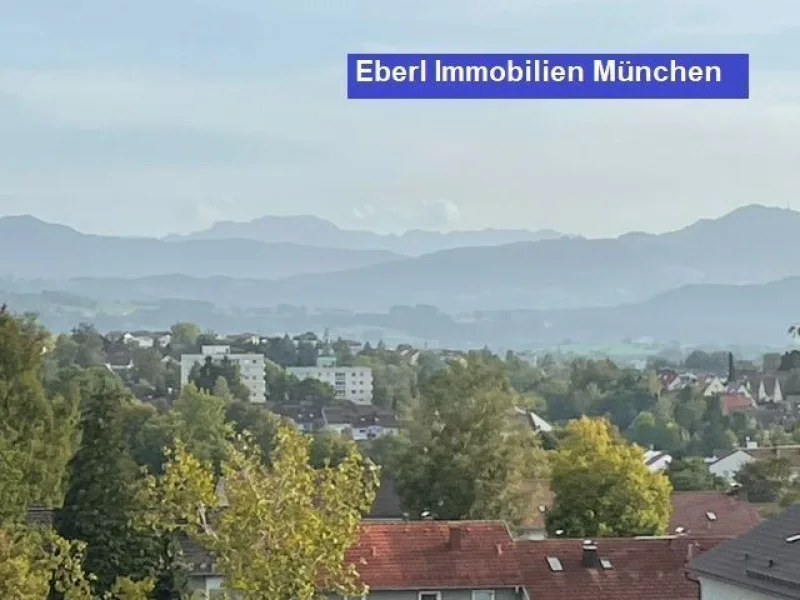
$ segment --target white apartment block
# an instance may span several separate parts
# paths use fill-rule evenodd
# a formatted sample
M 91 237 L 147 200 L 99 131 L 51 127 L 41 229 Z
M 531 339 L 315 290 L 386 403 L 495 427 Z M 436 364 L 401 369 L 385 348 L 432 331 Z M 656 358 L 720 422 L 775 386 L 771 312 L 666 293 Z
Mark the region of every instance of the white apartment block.
M 202 365 L 209 356 L 216 362 L 220 362 L 225 357 L 232 363 L 238 365 L 240 373 L 241 382 L 250 390 L 250 403 L 264 404 L 266 400 L 266 386 L 264 377 L 265 371 L 265 356 L 260 354 L 232 354 L 229 346 L 217 345 L 215 346 L 201 346 L 201 354 L 189 354 L 181 356 L 181 366 L 180 373 L 182 386 L 187 385 L 190 372 L 193 366 L 198 363 Z
M 317 359 L 317 365 L 313 367 L 290 367 L 286 370 L 299 379 L 315 379 L 329 384 L 334 388 L 336 399 L 347 400 L 360 405 L 368 405 L 372 403 L 373 389 L 373 380 L 371 368 L 357 366 L 353 367 L 345 367 L 337 366 L 333 357 L 322 356 Z

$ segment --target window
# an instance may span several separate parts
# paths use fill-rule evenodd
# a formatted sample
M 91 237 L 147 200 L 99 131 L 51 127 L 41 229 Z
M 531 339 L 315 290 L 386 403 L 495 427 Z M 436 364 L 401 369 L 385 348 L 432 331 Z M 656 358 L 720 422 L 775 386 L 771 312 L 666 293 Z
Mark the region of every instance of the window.
M 424 591 L 419 593 L 418 600 L 441 600 L 441 592 L 432 592 Z
M 495 600 L 495 594 L 494 590 L 472 590 L 472 600 Z

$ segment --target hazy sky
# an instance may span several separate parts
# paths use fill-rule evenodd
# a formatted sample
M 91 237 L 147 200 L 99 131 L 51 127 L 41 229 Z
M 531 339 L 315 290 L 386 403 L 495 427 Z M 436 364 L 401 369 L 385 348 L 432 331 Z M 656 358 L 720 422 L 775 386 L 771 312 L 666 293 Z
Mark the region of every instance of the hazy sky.
M 399 231 L 411 228 L 549 228 L 592 236 L 615 235 L 628 230 L 664 231 L 747 204 L 800 205 L 800 3 L 796 0 L 433 0 L 288 0 L 72 0 L 0 0 L 0 214 L 28 213 L 97 233 L 161 235 L 204 228 L 217 219 L 246 220 L 269 214 L 317 214 L 346 227 Z M 751 52 L 751 100 L 718 102 L 487 101 L 391 102 L 346 101 L 345 54 L 358 51 L 549 52 Z

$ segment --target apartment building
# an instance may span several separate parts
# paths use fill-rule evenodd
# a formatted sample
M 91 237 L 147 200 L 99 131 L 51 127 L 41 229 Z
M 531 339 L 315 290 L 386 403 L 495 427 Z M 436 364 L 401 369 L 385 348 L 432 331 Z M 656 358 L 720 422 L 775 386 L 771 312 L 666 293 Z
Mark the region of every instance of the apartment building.
M 335 357 L 329 356 L 319 356 L 315 367 L 291 367 L 286 370 L 301 380 L 306 379 L 315 379 L 330 384 L 334 389 L 337 399 L 346 400 L 362 405 L 372 404 L 373 388 L 373 380 L 371 368 L 358 366 L 352 367 L 337 366 Z
M 247 353 L 240 354 L 231 352 L 230 346 L 222 345 L 202 346 L 200 354 L 189 354 L 181 356 L 180 373 L 182 386 L 187 384 L 192 367 L 197 363 L 203 364 L 209 356 L 215 362 L 219 362 L 226 358 L 232 363 L 238 365 L 240 373 L 241 382 L 250 390 L 250 402 L 258 404 L 266 403 L 266 386 L 264 377 L 265 367 L 265 358 L 263 354 Z

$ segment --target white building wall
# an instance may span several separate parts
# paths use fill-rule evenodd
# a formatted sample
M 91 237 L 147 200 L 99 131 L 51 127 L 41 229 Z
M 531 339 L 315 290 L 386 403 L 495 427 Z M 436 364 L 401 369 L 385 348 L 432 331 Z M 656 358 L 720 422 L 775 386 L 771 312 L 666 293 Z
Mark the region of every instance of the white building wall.
M 700 599 L 703 600 L 775 600 L 775 596 L 770 596 L 744 588 L 737 587 L 708 578 L 700 577 L 701 594 Z
M 738 450 L 710 465 L 708 470 L 713 474 L 723 478 L 732 483 L 735 476 L 744 465 L 755 460 L 752 456 L 742 450 Z
M 181 386 L 186 385 L 192 368 L 197 363 L 203 364 L 207 357 L 211 355 L 213 362 L 220 362 L 225 357 L 232 363 L 238 365 L 240 373 L 241 382 L 250 390 L 250 402 L 260 404 L 266 403 L 266 385 L 264 377 L 265 369 L 265 357 L 260 354 L 231 354 L 229 346 L 203 346 L 201 354 L 182 355 L 180 372 L 181 378 Z
M 334 389 L 337 400 L 346 400 L 363 405 L 368 405 L 372 403 L 373 387 L 373 378 L 371 369 L 364 367 L 316 367 L 290 367 L 286 370 L 299 379 L 315 379 L 331 385 Z

